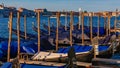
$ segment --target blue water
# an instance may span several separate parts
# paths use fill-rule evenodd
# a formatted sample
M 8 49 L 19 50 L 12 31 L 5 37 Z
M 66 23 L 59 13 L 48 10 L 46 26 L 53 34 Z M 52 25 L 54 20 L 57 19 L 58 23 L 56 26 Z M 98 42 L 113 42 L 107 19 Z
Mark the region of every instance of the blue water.
M 9 19 L 7 18 L 0 18 L 0 37 L 7 38 L 8 38 L 8 34 L 9 36 L 8 31 L 8 23 Z M 34 18 L 28 17 L 27 18 L 27 33 L 37 34 L 36 33 L 36 32 L 32 30 L 32 22 L 34 22 L 37 27 L 37 25 L 36 21 L 37 23 L 35 16 Z M 41 27 L 39 28 L 43 29 L 43 28 L 42 24 L 45 23 L 43 24 L 47 24 L 48 20 L 48 17 L 42 16 L 40 18 L 41 23 Z M 24 24 L 23 21 L 24 23 L 24 18 L 22 17 L 21 16 L 20 23 L 20 30 L 24 31 Z M 97 24 L 98 20 L 98 17 L 94 16 L 93 18 L 93 22 L 92 22 L 94 27 L 97 27 L 98 23 Z M 89 17 L 85 17 L 84 20 L 84 24 L 85 26 L 89 26 Z M 104 22 L 106 20 L 102 17 L 100 17 L 100 27 L 103 27 L 104 26 Z M 50 20 L 51 26 L 53 23 L 56 27 L 56 18 L 51 18 Z M 16 28 L 17 18 L 13 18 L 13 28 Z M 65 17 L 61 17 L 60 20 L 60 22 L 63 26 L 65 23 Z M 77 16 L 74 16 L 74 24 L 76 24 L 80 21 L 79 20 Z M 115 26 L 114 25 L 114 23 L 115 17 L 112 17 L 110 23 L 111 23 L 111 27 Z M 70 17 L 66 18 L 68 19 L 68 22 L 67 27 L 70 21 Z M 15 38 L 16 38 L 16 35 L 13 34 L 12 37 Z M 120 20 L 120 16 L 116 19 L 119 20 Z M 116 26 L 119 27 L 119 25 Z

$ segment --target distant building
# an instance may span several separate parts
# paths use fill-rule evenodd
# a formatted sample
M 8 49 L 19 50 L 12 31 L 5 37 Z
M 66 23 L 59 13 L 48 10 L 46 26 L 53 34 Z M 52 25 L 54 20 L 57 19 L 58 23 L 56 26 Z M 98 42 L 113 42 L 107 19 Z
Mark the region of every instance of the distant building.
M 24 16 L 25 15 L 29 17 L 31 16 L 35 16 L 35 12 L 31 10 L 25 9 L 27 8 L 21 8 L 21 7 L 17 10 L 21 12 L 21 16 Z
M 4 9 L 4 6 L 2 5 L 0 5 L 0 9 Z
M 6 8 L 10 9 L 8 10 L 14 11 L 12 10 L 17 10 L 16 7 L 10 7 L 12 6 Z
M 16 16 L 17 9 L 14 7 L 8 7 L 4 6 L 4 4 L 0 5 L 0 17 L 9 17 L 10 12 L 12 11 L 13 12 L 13 16 Z
M 19 9 L 18 7 L 18 11 L 23 12 L 27 11 L 28 9 L 20 7 Z
M 33 11 L 38 12 L 47 12 L 47 9 L 36 9 Z

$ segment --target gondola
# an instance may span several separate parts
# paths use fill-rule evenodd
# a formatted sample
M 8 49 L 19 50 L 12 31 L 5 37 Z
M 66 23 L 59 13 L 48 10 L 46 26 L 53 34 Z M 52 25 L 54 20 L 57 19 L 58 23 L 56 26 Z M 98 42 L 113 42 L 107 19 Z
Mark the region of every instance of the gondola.
M 33 54 L 37 53 L 37 48 L 38 50 L 37 44 L 37 40 L 36 39 L 34 40 L 21 40 L 20 45 L 20 49 L 21 53 L 24 53 Z M 2 41 L 0 44 L 0 61 L 6 61 L 8 46 L 8 41 Z M 43 37 L 41 37 L 41 49 L 40 47 L 41 51 L 50 50 L 54 50 L 55 48 L 55 46 L 51 45 L 47 39 Z M 18 50 L 17 44 L 18 46 L 17 41 L 12 41 L 11 44 L 11 48 L 10 55 L 11 53 L 11 58 L 13 58 L 17 56 L 17 48 Z M 45 46 L 44 47 L 44 45 L 45 45 Z
M 42 32 L 45 34 L 43 35 L 48 35 L 48 32 L 49 30 L 47 25 L 43 24 L 43 26 L 45 30 L 42 29 Z M 50 30 L 51 34 L 55 34 L 56 29 L 55 31 L 56 27 L 52 26 L 51 28 L 50 26 Z M 32 29 L 36 32 L 37 32 L 37 28 L 33 23 L 32 25 Z M 65 32 L 65 30 L 60 27 L 59 30 L 61 31 L 58 33 Z
M 51 61 L 56 62 L 54 61 L 59 62 L 66 62 L 67 58 L 68 58 L 67 55 L 68 52 L 70 48 L 70 46 L 66 48 L 59 48 L 59 49 L 56 53 L 48 52 L 43 51 L 45 52 L 41 51 L 42 52 L 36 54 L 31 58 L 34 60 L 40 60 L 47 61 Z M 91 57 L 92 59 L 92 54 L 91 56 L 93 49 L 92 51 L 92 46 L 79 46 L 75 45 L 72 47 L 74 47 L 76 54 L 76 56 L 77 60 L 82 61 L 90 61 Z M 89 56 L 89 57 L 88 58 L 88 56 Z
M 40 30 L 42 36 L 43 35 L 45 35 L 43 36 L 48 35 L 48 31 L 47 31 L 43 29 Z M 37 26 L 36 28 L 33 22 L 32 24 L 32 28 L 36 33 L 37 31 Z
M 73 31 L 71 32 L 73 32 L 72 36 L 74 40 L 75 43 L 81 43 L 82 37 L 81 32 L 82 34 L 82 30 L 77 29 Z M 90 30 L 87 26 L 84 30 L 84 41 L 91 43 L 90 42 L 90 37 L 89 39 L 90 35 Z M 64 33 L 68 33 L 69 36 L 69 30 L 65 31 L 64 28 L 63 29 L 59 29 L 59 34 L 63 34 L 61 36 L 61 38 Z M 105 29 L 101 27 L 100 29 L 99 36 L 104 36 L 105 34 Z M 96 37 L 97 35 L 97 27 L 93 27 L 93 31 L 92 34 L 93 32 L 93 37 Z M 57 30 L 54 29 L 49 29 L 52 30 L 51 34 L 54 35 L 55 35 L 55 31 Z M 33 28 L 37 33 L 37 26 L 36 28 L 33 24 Z M 47 29 L 47 24 L 46 27 Z M 53 31 L 54 31 L 54 32 L 53 33 Z M 64 44 L 64 43 L 63 42 L 63 44 Z
M 27 39 L 31 40 L 29 39 L 34 39 L 38 36 L 28 33 L 27 34 Z M 24 31 L 20 31 L 20 36 L 21 38 L 25 38 L 25 32 Z M 17 30 L 12 28 L 12 32 L 17 35 Z
M 64 48 L 59 48 L 59 49 L 56 53 L 52 52 L 54 53 L 42 51 L 36 54 L 31 58 L 34 60 L 41 60 L 59 62 L 60 61 L 61 62 L 65 62 L 67 58 L 67 54 L 71 46 Z M 75 50 L 77 61 L 88 62 L 90 62 L 93 57 L 94 53 L 93 46 L 91 45 L 92 46 L 88 45 L 74 45 L 72 46 Z M 111 41 L 109 44 L 101 45 L 98 44 L 98 51 L 99 55 L 97 55 L 97 57 L 104 58 L 110 58 L 112 55 L 113 51 L 113 47 L 114 41 Z M 116 37 L 113 36 L 115 35 L 111 35 L 111 36 L 110 40 L 114 40 Z M 96 40 L 95 38 L 94 40 Z
M 68 51 L 70 47 L 66 47 L 68 48 L 61 48 L 56 52 L 58 53 L 44 52 L 42 51 L 36 54 L 31 58 L 34 60 L 41 60 L 46 61 L 61 62 L 66 62 L 67 56 Z M 91 61 L 93 57 L 93 47 L 88 45 L 80 46 L 82 45 L 77 46 L 79 45 L 73 45 L 73 46 L 75 50 L 76 55 L 76 59 L 77 61 L 86 62 L 91 62 Z M 102 46 L 104 45 L 99 45 L 98 47 L 99 55 L 96 57 L 107 57 L 105 56 L 109 57 L 107 55 L 111 56 L 112 54 L 112 45 L 106 45 Z
M 65 32 L 59 33 L 59 44 L 62 45 L 68 45 L 69 43 L 69 32 L 67 31 Z M 49 42 L 54 45 L 55 45 L 56 34 L 52 32 L 50 33 L 52 34 L 48 35 L 48 32 L 44 32 L 43 31 L 44 35 L 42 35 L 47 37 Z M 36 25 L 32 25 L 33 30 L 37 32 L 37 27 L 34 26 Z
M 65 35 L 59 35 L 59 44 L 64 45 L 62 44 L 66 45 L 64 44 L 68 45 L 69 43 L 69 37 L 68 33 L 62 33 Z M 43 37 L 49 41 L 52 45 L 55 45 L 55 34 L 49 35 L 43 32 L 41 32 L 45 34 L 43 35 L 42 33 L 41 37 Z M 27 33 L 27 40 L 33 40 L 37 39 L 37 35 L 35 35 Z M 20 31 L 20 37 L 24 39 L 25 39 L 25 36 L 23 31 Z M 17 30 L 16 29 L 12 29 L 12 33 L 13 31 L 15 35 L 16 34 L 17 36 Z
M 58 44 L 61 45 L 69 45 L 70 40 L 69 39 L 69 34 L 67 33 L 61 33 L 63 34 L 59 34 L 59 38 L 57 39 L 59 39 Z M 49 42 L 53 45 L 57 44 L 55 42 L 56 36 L 54 35 L 49 35 L 51 36 L 47 36 Z
M 29 40 L 37 38 L 37 36 L 33 34 L 27 33 L 27 40 Z M 25 32 L 24 31 L 20 31 L 20 36 L 21 38 L 25 38 Z M 42 35 L 46 36 L 44 35 L 49 35 L 45 33 L 47 32 L 45 30 L 41 30 L 41 35 Z M 17 35 L 17 29 L 12 28 L 12 32 Z M 35 30 L 36 30 L 36 28 L 32 29 Z M 9 30 L 9 25 L 8 28 Z
M 62 42 L 64 43 L 63 44 L 67 42 L 69 41 L 64 41 L 68 39 L 69 35 L 69 31 L 65 31 L 64 29 L 62 30 L 63 29 L 59 29 L 59 37 L 61 41 Z M 80 41 L 81 39 L 81 32 L 80 31 L 82 30 L 77 31 L 79 30 L 74 30 L 73 33 L 73 38 L 76 44 L 77 42 L 75 41 Z M 55 35 L 55 30 L 56 32 L 55 28 L 51 33 L 50 37 L 48 38 L 50 39 L 54 39 Z M 89 40 L 89 37 L 85 34 L 84 33 L 85 37 L 85 40 Z M 37 26 L 36 28 L 33 24 L 33 30 L 37 32 Z M 47 26 L 47 25 L 46 24 L 46 26 Z M 54 31 L 54 32 L 53 33 L 53 31 Z M 80 34 L 79 35 L 79 33 L 80 33 Z M 64 37 L 63 38 L 63 36 L 64 36 Z M 66 37 L 65 38 L 65 36 L 66 36 Z M 62 43 L 61 43 L 61 44 L 62 44 Z
M 61 24 L 60 23 L 59 30 L 60 32 L 65 31 L 65 28 L 64 30 L 65 26 Z M 55 30 L 56 28 L 53 24 L 51 27 L 50 25 L 50 30 L 51 32 L 55 33 Z M 44 24 L 43 25 L 44 29 L 48 31 L 49 29 L 48 25 Z M 33 23 L 33 25 L 34 25 L 34 24 Z M 68 28 L 68 27 L 67 26 L 67 28 Z
M 7 54 L 8 46 L 8 41 L 4 41 L 0 43 L 0 61 L 6 61 Z M 21 41 L 20 45 L 21 43 L 20 50 L 21 52 L 26 53 L 27 53 L 27 50 L 24 48 L 28 47 L 26 48 L 29 48 L 28 50 L 32 50 L 31 53 L 35 53 L 35 47 L 32 49 L 30 49 L 32 47 L 30 46 L 34 44 L 30 43 L 32 42 L 25 43 L 24 41 Z M 10 53 L 11 55 L 10 54 L 11 58 L 15 58 L 17 55 L 17 41 L 12 41 L 11 44 L 10 48 L 11 48 Z M 35 43 L 34 45 L 35 46 Z M 28 46 L 29 44 L 29 47 Z

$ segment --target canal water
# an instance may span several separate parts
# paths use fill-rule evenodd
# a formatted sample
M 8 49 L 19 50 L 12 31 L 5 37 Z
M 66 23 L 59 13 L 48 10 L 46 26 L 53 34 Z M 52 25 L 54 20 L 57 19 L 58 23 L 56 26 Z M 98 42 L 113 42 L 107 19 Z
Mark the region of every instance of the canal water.
M 9 34 L 8 29 L 8 24 L 9 18 L 0 18 L 0 37 L 4 38 L 8 38 L 8 32 Z M 37 32 L 33 31 L 32 26 L 32 22 L 34 22 L 34 23 L 37 27 L 37 21 L 35 17 L 27 17 L 27 33 L 37 34 L 35 33 Z M 45 24 L 47 25 L 48 21 L 48 17 L 44 16 L 41 16 L 40 19 L 41 23 L 41 27 L 39 28 L 44 29 L 42 25 Z M 25 18 L 21 17 L 20 22 L 20 30 L 23 31 L 24 31 L 24 19 Z M 93 18 L 93 22 L 92 22 L 94 27 L 97 27 L 98 23 L 98 17 L 94 16 Z M 88 17 L 84 17 L 84 24 L 85 26 L 89 26 L 89 22 L 90 18 Z M 50 23 L 52 27 L 52 25 L 56 26 L 56 18 L 50 18 Z M 100 17 L 100 27 L 103 27 L 105 22 L 105 19 L 102 17 Z M 63 26 L 65 23 L 65 17 L 63 16 L 61 17 L 60 18 L 60 22 Z M 80 19 L 76 16 L 74 16 L 74 25 L 78 24 L 79 20 Z M 16 29 L 17 18 L 13 18 L 13 28 Z M 111 25 L 112 28 L 114 25 L 115 17 L 112 17 L 110 21 Z M 71 17 L 67 17 L 67 26 L 69 26 L 70 18 Z M 15 38 L 16 38 L 16 35 L 13 34 L 12 37 Z M 118 21 L 117 26 L 118 28 L 120 25 Z M 120 20 L 120 16 L 116 19 L 119 20 Z

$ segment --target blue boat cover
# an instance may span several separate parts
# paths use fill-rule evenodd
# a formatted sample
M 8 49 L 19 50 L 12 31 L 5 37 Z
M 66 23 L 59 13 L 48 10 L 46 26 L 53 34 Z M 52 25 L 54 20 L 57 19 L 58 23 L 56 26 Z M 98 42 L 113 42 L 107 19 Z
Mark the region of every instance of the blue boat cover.
M 4 53 L 0 48 L 0 59 L 2 59 L 4 55 Z
M 89 51 L 92 49 L 92 46 L 90 46 L 84 45 L 86 46 L 78 45 L 73 45 L 74 48 L 76 53 L 80 52 L 84 52 Z M 68 53 L 69 50 L 71 46 L 70 46 L 66 48 L 59 48 L 58 53 Z
M 35 53 L 34 49 L 35 50 L 36 50 L 38 49 L 34 47 L 38 47 L 34 45 L 33 42 L 25 42 L 21 41 L 20 44 L 20 52 L 25 53 Z M 1 42 L 0 45 L 0 58 L 3 58 L 3 55 L 4 57 L 7 56 L 8 45 L 8 41 L 3 41 L 5 42 Z M 17 41 L 12 41 L 11 44 L 10 48 L 11 47 L 10 53 L 12 57 L 13 57 L 17 55 L 17 47 L 18 49 L 17 45 Z M 24 50 L 23 48 L 24 46 Z M 32 47 L 33 47 L 33 48 L 32 49 Z
M 26 51 L 26 53 L 33 54 L 35 54 L 35 52 L 32 48 L 24 46 L 23 47 L 24 51 Z
M 7 62 L 3 64 L 0 68 L 12 68 L 12 64 L 13 63 Z
M 99 50 L 100 51 L 104 51 L 108 49 L 110 47 L 108 45 L 104 46 L 101 45 L 97 47 L 99 47 L 98 51 Z
M 92 49 L 92 46 L 87 45 L 81 46 L 83 45 L 73 45 L 74 48 L 76 53 L 80 52 L 84 52 L 89 51 Z M 68 53 L 69 50 L 71 46 L 70 46 L 66 48 L 58 48 L 60 49 L 56 52 L 59 53 Z M 99 45 L 98 47 L 98 51 L 104 51 L 108 49 L 110 47 L 108 45 L 104 45 L 103 47 L 103 45 Z
M 6 41 L 2 42 L 0 44 L 0 51 L 1 49 L 4 53 L 4 55 L 7 55 L 8 46 L 8 42 Z M 13 55 L 17 54 L 17 42 L 15 41 L 16 42 L 11 42 L 11 47 L 10 45 L 11 48 L 11 52 L 10 50 L 11 55 Z

